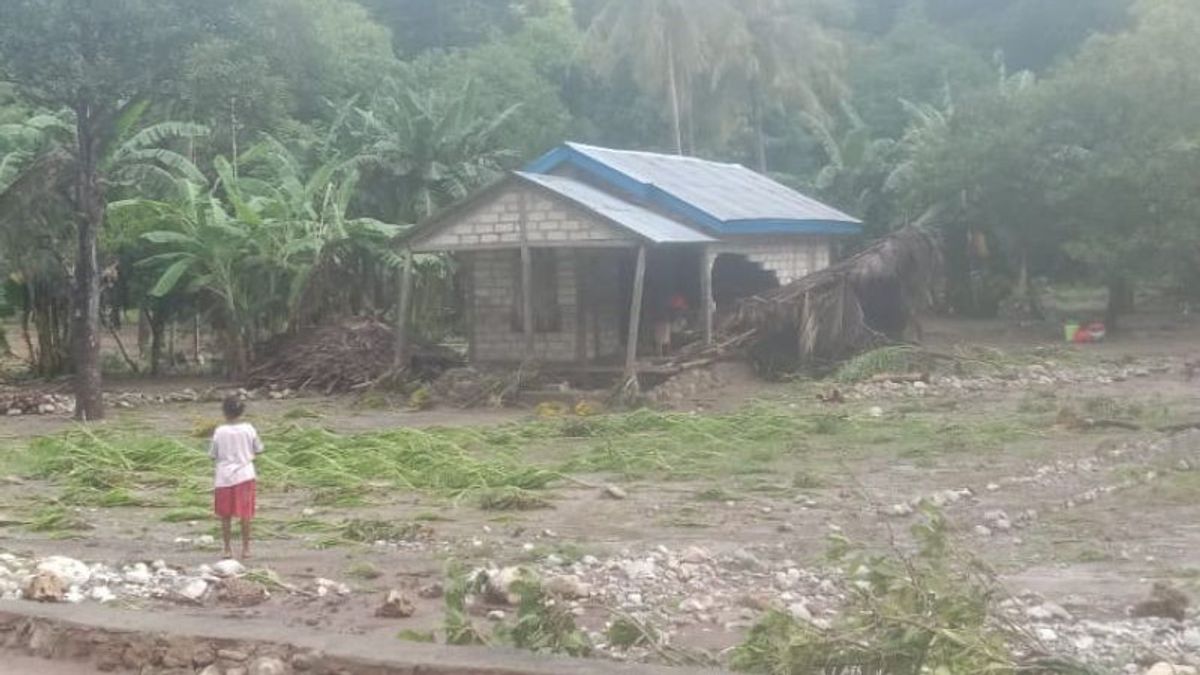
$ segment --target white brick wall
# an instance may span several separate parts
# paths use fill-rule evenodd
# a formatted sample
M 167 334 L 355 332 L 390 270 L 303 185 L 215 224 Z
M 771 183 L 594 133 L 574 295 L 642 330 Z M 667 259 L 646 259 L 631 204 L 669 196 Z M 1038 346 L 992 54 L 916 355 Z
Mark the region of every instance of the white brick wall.
M 832 257 L 832 245 L 829 239 L 822 237 L 801 238 L 795 237 L 774 237 L 761 239 L 722 242 L 714 245 L 715 254 L 742 254 L 749 260 L 774 273 L 781 286 L 830 266 Z
M 477 205 L 467 213 L 443 224 L 433 233 L 417 240 L 414 248 L 421 251 L 460 250 L 478 247 L 494 247 L 508 244 L 521 245 L 520 215 L 522 195 L 526 200 L 527 234 L 529 243 L 536 246 L 554 243 L 597 242 L 626 242 L 635 238 L 627 231 L 614 227 L 585 211 L 546 196 L 542 191 L 527 185 L 513 183 L 504 191 Z
M 526 357 L 526 339 L 519 326 L 513 326 L 513 316 L 517 295 L 518 252 L 514 249 L 475 251 L 473 269 L 474 297 L 472 334 L 475 358 L 481 361 L 520 361 Z M 576 276 L 573 261 L 569 251 L 556 249 L 557 288 L 561 322 L 559 331 L 534 333 L 535 354 L 544 361 L 570 361 L 575 358 Z

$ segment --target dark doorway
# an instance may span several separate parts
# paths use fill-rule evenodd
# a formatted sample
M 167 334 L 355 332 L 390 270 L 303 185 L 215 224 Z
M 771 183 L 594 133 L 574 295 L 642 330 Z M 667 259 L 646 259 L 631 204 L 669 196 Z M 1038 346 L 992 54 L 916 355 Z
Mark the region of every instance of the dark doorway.
M 719 311 L 725 309 L 737 301 L 779 287 L 779 283 L 775 273 L 764 269 L 759 265 L 747 259 L 743 254 L 721 254 L 714 260 L 713 275 L 713 297 Z

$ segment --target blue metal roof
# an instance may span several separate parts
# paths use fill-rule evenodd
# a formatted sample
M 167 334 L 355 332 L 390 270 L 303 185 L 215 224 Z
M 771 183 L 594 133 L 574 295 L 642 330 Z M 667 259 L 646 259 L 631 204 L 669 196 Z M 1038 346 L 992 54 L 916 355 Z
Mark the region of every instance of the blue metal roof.
M 517 176 L 552 192 L 653 243 L 708 243 L 716 240 L 682 223 L 577 180 L 563 176 L 517 172 Z
M 688 157 L 602 148 L 568 142 L 525 167 L 528 173 L 547 174 L 567 165 L 582 172 L 587 176 L 633 198 L 658 207 L 719 234 L 825 234 L 840 235 L 857 234 L 862 230 L 860 221 L 740 165 L 720 163 Z

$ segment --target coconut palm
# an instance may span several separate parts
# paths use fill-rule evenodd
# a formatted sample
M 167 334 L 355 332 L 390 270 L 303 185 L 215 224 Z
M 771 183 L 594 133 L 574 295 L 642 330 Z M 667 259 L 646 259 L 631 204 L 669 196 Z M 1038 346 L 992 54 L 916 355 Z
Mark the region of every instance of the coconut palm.
M 738 15 L 727 0 L 609 0 L 589 26 L 587 43 L 593 62 L 601 73 L 611 76 L 618 68 L 629 67 L 637 84 L 647 92 L 664 95 L 669 105 L 674 146 L 678 154 L 684 154 L 683 121 L 687 104 L 692 100 L 692 86 L 717 60 L 716 50 L 722 42 L 722 35 L 740 25 Z

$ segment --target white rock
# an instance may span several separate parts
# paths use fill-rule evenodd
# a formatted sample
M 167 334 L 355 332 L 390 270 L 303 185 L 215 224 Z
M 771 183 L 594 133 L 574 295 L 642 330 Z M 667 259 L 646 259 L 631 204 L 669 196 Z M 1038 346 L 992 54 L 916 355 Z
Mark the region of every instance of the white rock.
M 656 573 L 656 565 L 653 558 L 647 558 L 643 560 L 630 560 L 621 562 L 620 567 L 623 573 L 631 580 L 645 579 L 654 577 Z
M 591 593 L 591 589 L 589 585 L 581 581 L 577 576 L 571 575 L 564 575 L 549 578 L 543 584 L 543 588 L 549 593 L 569 599 L 576 599 L 589 597 Z
M 914 509 L 909 503 L 899 503 L 894 505 L 890 508 L 889 515 L 897 517 L 904 517 L 912 515 L 914 513 Z
M 1096 639 L 1089 635 L 1082 635 L 1084 636 L 1077 637 L 1074 642 L 1075 648 L 1080 652 L 1090 652 L 1094 647 L 1096 643 Z
M 82 590 L 77 586 L 73 586 L 69 588 L 64 597 L 65 601 L 72 604 L 78 604 L 83 602 L 86 598 Z
M 1045 602 L 1040 605 L 1028 608 L 1025 613 L 1031 619 L 1043 621 L 1048 621 L 1052 620 L 1066 622 L 1071 622 L 1075 619 L 1066 609 L 1055 603 L 1051 602 Z
M 882 407 L 877 406 L 873 406 L 868 410 L 868 414 L 872 417 L 879 418 L 884 415 L 884 411 Z
M 986 488 L 989 492 L 993 492 L 997 491 L 1002 487 L 998 484 L 994 482 L 987 484 Z
M 1146 671 L 1145 675 L 1197 675 L 1197 669 L 1191 666 L 1170 664 L 1166 662 L 1159 662 Z
M 801 602 L 789 604 L 788 609 L 789 614 L 794 618 L 800 621 L 811 622 L 813 619 L 811 612 L 805 604 Z
M 974 529 L 975 534 L 985 537 L 991 536 L 992 532 L 988 527 L 981 525 L 977 525 Z
M 1055 642 L 1059 639 L 1057 633 L 1053 630 L 1047 627 L 1042 626 L 1035 629 L 1035 634 L 1037 635 L 1038 639 L 1044 642 Z
M 275 657 L 259 657 L 250 663 L 247 671 L 247 675 L 284 675 L 289 672 L 287 665 L 281 660 Z
M 106 586 L 97 586 L 92 588 L 88 595 L 93 600 L 102 603 L 109 602 L 116 599 L 116 595 L 112 592 L 110 588 Z
M 246 569 L 239 561 L 231 559 L 226 559 L 213 564 L 212 569 L 217 576 L 225 578 L 239 576 L 245 573 Z
M 762 569 L 764 565 L 760 559 L 747 549 L 739 548 L 733 553 L 733 560 L 736 566 L 748 570 L 757 570 Z
M 210 546 L 215 544 L 215 538 L 211 535 L 202 535 L 192 540 L 194 545 L 199 547 Z
M 1182 639 L 1185 645 L 1195 651 L 1200 652 L 1200 627 L 1193 627 L 1185 630 Z
M 330 593 L 334 593 L 345 596 L 350 594 L 351 590 L 348 585 L 328 579 L 322 578 L 317 578 L 314 583 L 316 584 L 318 595 L 322 597 Z
M 78 560 L 62 556 L 51 556 L 40 561 L 35 569 L 40 572 L 49 572 L 64 580 L 69 586 L 80 586 L 86 584 L 91 576 L 91 572 L 87 565 Z
M 143 563 L 138 563 L 124 570 L 123 578 L 126 583 L 142 586 L 150 584 L 153 579 L 153 575 L 147 566 Z
M 493 621 L 503 621 L 506 617 L 506 613 L 501 610 L 492 610 L 487 613 L 487 619 Z
M 182 579 L 177 588 L 177 592 L 183 597 L 193 601 L 198 601 L 208 592 L 208 584 L 204 579 L 198 578 Z
M 708 551 L 701 547 L 697 546 L 690 546 L 684 550 L 680 557 L 680 561 L 693 564 L 701 564 L 709 561 L 711 557 Z
M 586 566 L 593 567 L 599 564 L 600 561 L 595 556 L 591 555 L 586 555 L 581 558 L 580 562 Z

